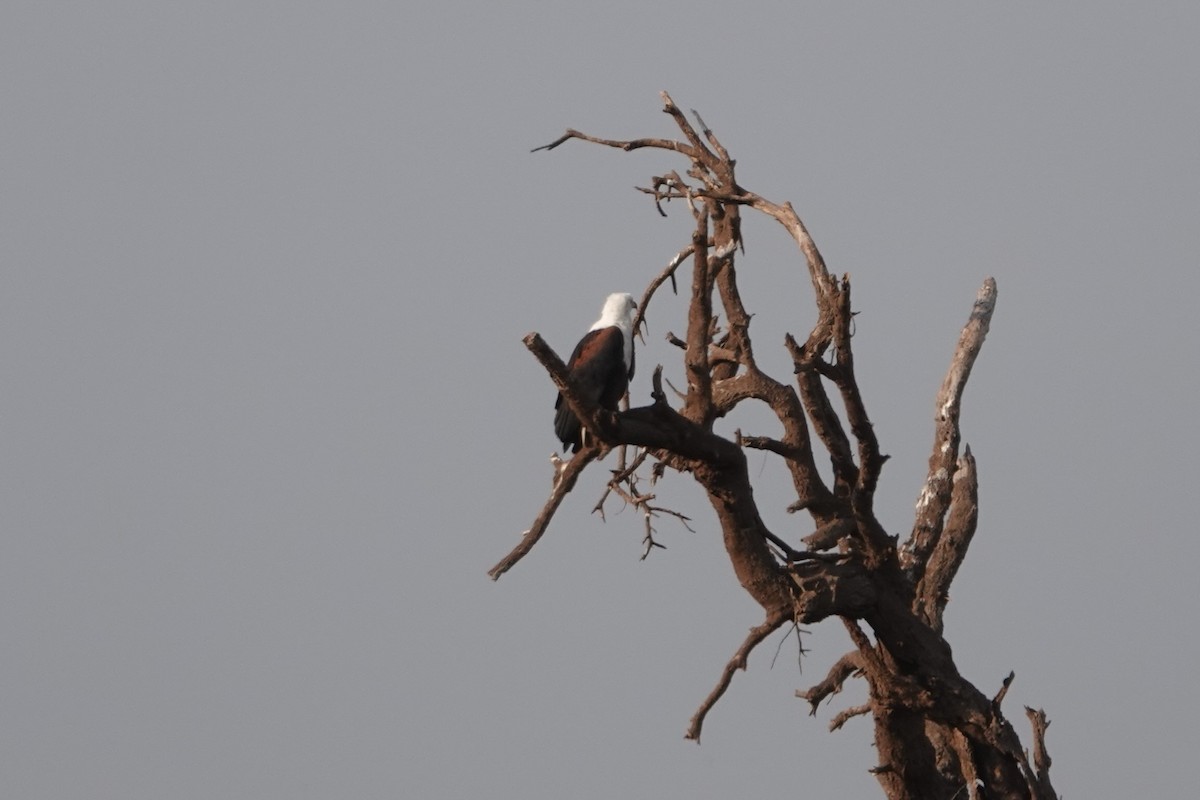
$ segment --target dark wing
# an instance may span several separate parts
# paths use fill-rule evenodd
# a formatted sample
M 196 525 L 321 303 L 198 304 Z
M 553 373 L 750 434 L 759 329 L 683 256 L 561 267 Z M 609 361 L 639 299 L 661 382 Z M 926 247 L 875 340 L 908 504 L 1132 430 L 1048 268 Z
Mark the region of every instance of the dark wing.
M 610 410 L 615 410 L 628 385 L 628 376 L 625 369 L 623 335 L 618 327 L 609 327 L 588 332 L 578 343 L 567 364 L 568 370 L 586 399 Z M 578 450 L 582 443 L 580 422 L 564 401 L 560 392 L 556 402 L 555 431 L 565 450 Z

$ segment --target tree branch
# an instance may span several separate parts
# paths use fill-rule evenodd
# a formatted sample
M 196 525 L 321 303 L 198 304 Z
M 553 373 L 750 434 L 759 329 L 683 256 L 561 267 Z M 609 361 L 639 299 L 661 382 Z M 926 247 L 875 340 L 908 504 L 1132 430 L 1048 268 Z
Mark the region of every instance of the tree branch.
M 787 569 L 795 585 L 794 608 L 794 617 L 798 623 L 815 623 L 833 616 L 860 618 L 877 602 L 878 595 L 875 583 L 857 560 L 851 560 L 832 562 L 824 559 L 791 563 Z
M 874 492 L 886 457 L 881 454 L 873 426 L 866 411 L 865 403 L 855 377 L 851 335 L 853 316 L 851 309 L 849 276 L 844 276 L 837 296 L 836 314 L 833 326 L 833 343 L 836 354 L 836 368 L 833 372 L 833 379 L 840 392 L 852 433 L 858 442 L 859 470 L 854 495 L 860 513 L 871 511 Z
M 694 245 L 688 244 L 673 257 L 655 279 L 653 279 L 644 292 L 635 317 L 633 327 L 635 331 L 639 330 L 644 322 L 645 316 L 650 302 L 659 287 L 667 280 L 671 281 L 673 293 L 677 293 L 676 270 L 694 251 Z
M 927 566 L 915 592 L 914 607 L 935 630 L 942 631 L 944 609 L 949 599 L 949 588 L 965 558 L 976 529 L 978 520 L 978 480 L 975 460 L 968 445 L 959 459 L 954 476 L 949 509 L 943 531 L 927 560 Z
M 820 551 L 830 549 L 836 546 L 842 538 L 851 534 L 857 529 L 852 519 L 844 517 L 838 517 L 825 524 L 820 526 L 812 533 L 804 537 L 802 541 L 811 549 Z
M 549 498 L 529 529 L 525 531 L 518 545 L 487 572 L 494 581 L 509 570 L 532 550 L 545 532 L 555 512 L 567 494 L 573 489 L 578 477 L 583 471 L 600 453 L 600 448 L 595 445 L 589 445 L 578 451 L 560 472 L 556 464 L 556 475 Z
M 927 477 L 916 505 L 916 519 L 911 535 L 902 551 L 901 562 L 913 586 L 921 580 L 928 559 L 942 533 L 944 517 L 950 505 L 953 479 L 961 436 L 959 423 L 962 396 L 973 365 L 987 335 L 997 296 L 996 282 L 989 276 L 978 292 L 970 318 L 962 331 L 951 363 L 936 400 L 935 433 Z
M 1045 735 L 1050 722 L 1042 709 L 1034 709 L 1026 706 L 1025 711 L 1033 730 L 1033 760 L 1036 771 L 1036 782 L 1041 797 L 1050 800 L 1055 800 L 1057 795 L 1050 781 L 1049 772 L 1052 762 L 1045 745 Z
M 769 617 L 761 624 L 752 628 L 744 641 L 724 668 L 716 685 L 692 717 L 684 738 L 699 742 L 704 719 L 708 713 L 729 687 L 735 670 L 746 670 L 748 656 L 752 650 L 768 636 L 790 619 L 782 614 Z
M 612 140 L 591 136 L 574 129 L 567 129 L 565 133 L 553 142 L 534 148 L 530 152 L 546 151 L 553 150 L 567 141 L 576 139 L 623 150 L 627 152 L 644 148 L 654 148 L 675 151 L 692 158 L 695 152 L 693 148 L 683 143 L 672 140 L 657 138 L 644 138 L 632 140 Z
M 707 430 L 712 421 L 712 396 L 711 377 L 708 359 L 709 333 L 712 316 L 712 285 L 707 243 L 708 239 L 708 206 L 704 203 L 698 216 L 692 238 L 693 254 L 693 265 L 692 294 L 689 309 L 685 366 L 688 378 L 688 390 L 683 415 Z
M 847 435 L 822 383 L 820 374 L 822 354 L 829 342 L 829 337 L 819 330 L 823 327 L 820 320 L 805 346 L 801 348 L 788 333 L 785 342 L 792 356 L 799 389 L 804 408 L 818 437 L 829 453 L 835 476 L 835 495 L 846 500 L 857 481 L 858 468 L 855 463 Z
M 716 383 L 714 390 L 715 414 L 724 416 L 743 400 L 752 398 L 766 403 L 776 416 L 783 428 L 783 437 L 777 440 L 766 437 L 745 437 L 742 441 L 743 446 L 768 450 L 782 457 L 790 475 L 799 500 L 789 508 L 789 512 L 807 508 L 820 525 L 832 519 L 836 506 L 833 495 L 823 481 L 816 466 L 809 433 L 800 399 L 792 387 L 775 380 L 758 369 L 752 362 L 743 361 L 747 364 L 745 371 L 736 376 Z M 744 346 L 749 350 L 749 342 Z
M 631 480 L 638 469 L 648 458 L 649 452 L 645 450 L 640 450 L 631 463 L 627 465 L 621 464 L 613 474 L 600 498 L 597 502 L 592 511 L 600 514 L 602 521 L 605 520 L 604 506 L 609 495 L 615 491 L 620 491 L 619 484 Z
M 869 703 L 848 708 L 836 714 L 831 720 L 829 726 L 830 733 L 842 728 L 846 721 L 854 717 L 867 714 L 871 711 L 871 706 Z
M 828 697 L 840 693 L 843 687 L 845 680 L 862 670 L 862 655 L 856 651 L 851 651 L 843 655 L 830 669 L 825 679 L 806 690 L 796 690 L 796 696 L 808 701 L 810 705 L 810 716 L 815 716 L 820 703 Z

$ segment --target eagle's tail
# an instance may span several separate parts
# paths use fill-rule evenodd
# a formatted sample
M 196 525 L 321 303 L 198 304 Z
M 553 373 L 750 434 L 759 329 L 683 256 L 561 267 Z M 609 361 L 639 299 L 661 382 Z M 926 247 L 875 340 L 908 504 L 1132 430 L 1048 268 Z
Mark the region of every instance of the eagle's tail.
M 556 411 L 554 425 L 555 433 L 563 445 L 564 451 L 568 452 L 580 450 L 582 442 L 581 435 L 582 431 L 580 422 L 560 395 L 556 404 Z

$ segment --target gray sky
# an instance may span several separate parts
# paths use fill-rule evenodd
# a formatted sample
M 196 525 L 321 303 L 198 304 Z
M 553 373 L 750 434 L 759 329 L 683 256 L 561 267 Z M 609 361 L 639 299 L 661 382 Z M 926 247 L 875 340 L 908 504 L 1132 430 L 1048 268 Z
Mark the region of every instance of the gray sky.
M 1197 647 L 1186 624 L 1197 613 L 1195 517 L 1184 509 L 1197 484 L 1196 339 L 1200 113 L 1196 4 L 1033 4 L 912 6 L 837 4 L 608 3 L 571 11 L 546 3 L 438 5 L 378 3 L 6 4 L 0 14 L 0 349 L 5 376 L 0 424 L 0 759 L 8 796 L 25 798 L 724 797 L 733 794 L 878 797 L 868 720 L 826 733 L 831 714 L 862 699 L 857 686 L 810 718 L 793 690 L 813 684 L 850 644 L 839 625 L 810 628 L 801 675 L 793 639 L 765 643 L 708 719 L 701 747 L 682 740 L 685 724 L 760 611 L 733 580 L 707 503 L 685 476 L 667 476 L 661 499 L 694 517 L 694 535 L 664 520 L 659 536 L 669 549 L 639 563 L 641 529 L 632 513 L 590 516 L 604 470 L 588 474 L 535 553 L 495 585 L 484 575 L 540 509 L 549 485 L 553 388 L 519 338 L 536 329 L 565 355 L 612 290 L 638 293 L 690 234 L 682 208 L 664 221 L 632 187 L 683 162 L 580 145 L 530 155 L 569 126 L 609 137 L 673 134 L 657 92 L 701 112 L 736 158 L 746 187 L 798 207 L 833 270 L 854 276 L 857 367 L 888 462 L 877 504 L 889 531 L 907 530 L 931 441 L 933 398 L 978 286 L 988 274 L 999 281 L 999 309 L 965 398 L 964 433 L 980 462 L 982 523 L 947 613 L 947 632 L 962 671 L 989 694 L 1015 669 L 1006 709 L 1025 736 L 1022 703 L 1046 708 L 1056 787 L 1068 797 L 1184 795 L 1192 786 Z M 751 219 L 740 274 L 761 362 L 787 376 L 783 331 L 805 334 L 813 319 L 805 274 L 781 228 Z M 752 455 L 764 517 L 791 539 L 808 532 L 776 464 Z M 653 364 L 681 371 L 662 334 L 683 328 L 683 301 L 660 297 L 633 396 L 645 403 Z M 768 417 L 751 410 L 726 426 L 770 434 Z

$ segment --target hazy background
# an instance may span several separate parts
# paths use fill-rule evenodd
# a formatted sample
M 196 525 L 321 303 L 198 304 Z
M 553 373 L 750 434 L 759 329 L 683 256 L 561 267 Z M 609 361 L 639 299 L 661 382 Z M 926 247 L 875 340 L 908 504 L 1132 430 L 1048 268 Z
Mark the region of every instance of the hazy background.
M 982 524 L 947 611 L 948 634 L 963 672 L 989 695 L 1015 669 L 1005 708 L 1027 742 L 1022 703 L 1046 708 L 1055 785 L 1067 797 L 1185 796 L 1194 785 L 1197 531 L 1197 262 L 1200 201 L 1200 7 L 1193 3 L 925 5 L 801 3 L 407 4 L 385 3 L 12 3 L 0 10 L 0 763 L 7 798 L 230 798 L 878 796 L 868 719 L 827 734 L 829 717 L 863 698 L 858 685 L 811 717 L 793 692 L 817 681 L 850 644 L 839 624 L 810 628 L 800 674 L 794 639 L 770 638 L 708 719 L 701 747 L 682 739 L 687 721 L 760 611 L 735 583 L 707 504 L 685 476 L 668 475 L 660 499 L 694 517 L 694 534 L 664 519 L 658 537 L 668 548 L 639 563 L 641 524 L 633 513 L 590 516 L 608 464 L 588 472 L 537 550 L 497 584 L 484 575 L 529 524 L 549 490 L 553 388 L 519 338 L 536 329 L 565 355 L 612 290 L 638 293 L 688 238 L 692 221 L 681 206 L 665 221 L 633 186 L 686 163 L 663 154 L 624 154 L 578 143 L 530 155 L 569 126 L 610 137 L 675 134 L 657 92 L 700 111 L 738 161 L 743 185 L 800 211 L 833 271 L 853 273 L 859 377 L 888 461 L 877 505 L 889 531 L 907 531 L 932 437 L 933 398 L 981 280 L 996 276 L 999 306 L 965 399 L 964 434 L 980 461 Z M 761 362 L 786 378 L 783 331 L 806 335 L 813 318 L 805 269 L 779 226 L 748 219 L 740 277 Z M 682 369 L 662 335 L 683 329 L 683 300 L 659 296 L 633 397 L 645 403 L 656 362 L 678 381 Z M 775 462 L 750 454 L 764 516 L 793 541 L 810 530 Z M 749 411 L 721 429 L 773 434 L 768 417 Z

